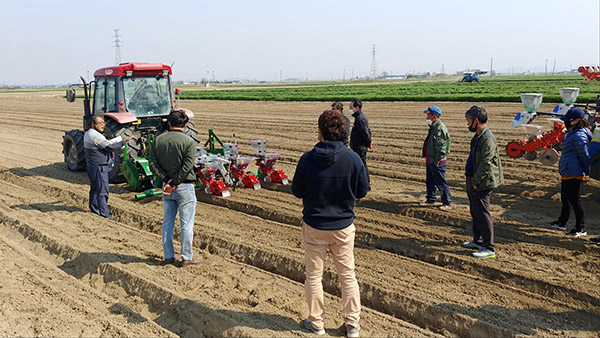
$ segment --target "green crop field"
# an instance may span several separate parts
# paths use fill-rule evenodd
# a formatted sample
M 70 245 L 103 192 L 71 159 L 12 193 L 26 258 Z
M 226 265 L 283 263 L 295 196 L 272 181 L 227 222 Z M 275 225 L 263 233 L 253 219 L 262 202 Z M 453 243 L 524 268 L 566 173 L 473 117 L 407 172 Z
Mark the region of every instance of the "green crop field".
M 362 81 L 329 82 L 319 83 L 271 84 L 243 85 L 244 86 L 219 85 L 208 88 L 190 87 L 183 87 L 181 99 L 238 100 L 277 101 L 325 101 L 348 100 L 358 98 L 364 101 L 456 101 L 479 102 L 520 102 L 520 93 L 542 93 L 544 102 L 551 103 L 561 103 L 559 88 L 568 87 L 577 87 L 581 89 L 577 102 L 584 102 L 588 99 L 595 99 L 600 92 L 600 82 L 584 82 L 579 74 L 561 75 L 499 76 L 491 78 L 486 76 L 482 77 L 479 83 L 457 83 L 452 80 L 438 80 L 428 79 L 424 80 Z

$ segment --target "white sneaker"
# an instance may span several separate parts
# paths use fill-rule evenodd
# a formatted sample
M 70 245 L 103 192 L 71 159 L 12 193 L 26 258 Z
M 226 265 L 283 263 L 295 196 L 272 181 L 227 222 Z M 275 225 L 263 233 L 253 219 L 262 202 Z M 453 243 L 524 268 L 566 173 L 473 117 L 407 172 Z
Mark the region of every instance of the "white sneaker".
M 351 338 L 359 338 L 359 333 L 360 327 L 358 326 L 347 325 L 346 328 L 346 337 Z
M 324 329 L 320 329 L 320 330 L 314 328 L 311 321 L 307 318 L 303 320 L 301 325 L 303 328 L 308 330 L 315 334 L 319 335 L 323 335 L 326 333 Z
M 450 205 L 443 205 L 438 208 L 443 211 L 447 211 L 452 210 L 452 206 Z
M 495 252 L 485 248 L 482 248 L 478 251 L 473 253 L 472 255 L 476 258 L 486 259 L 489 258 L 494 258 L 496 257 Z

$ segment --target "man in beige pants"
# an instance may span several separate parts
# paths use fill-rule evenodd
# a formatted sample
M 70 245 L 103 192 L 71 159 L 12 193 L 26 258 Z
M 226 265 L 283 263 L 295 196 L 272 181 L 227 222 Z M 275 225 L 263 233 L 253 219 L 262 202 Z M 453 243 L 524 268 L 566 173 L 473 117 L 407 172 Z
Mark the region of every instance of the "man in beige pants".
M 346 122 L 342 114 L 336 111 L 326 110 L 319 118 L 318 138 L 320 142 L 315 145 L 313 149 L 302 156 L 298 163 L 292 184 L 292 191 L 296 197 L 303 199 L 303 218 L 302 231 L 305 250 L 306 279 L 305 289 L 309 311 L 308 317 L 302 322 L 303 328 L 320 335 L 325 334 L 322 277 L 327 249 L 331 251 L 341 286 L 344 311 L 344 321 L 348 337 L 359 337 L 360 295 L 356 277 L 353 251 L 355 235 L 354 216 L 354 203 L 356 198 L 362 198 L 367 194 L 369 186 L 365 168 L 359 156 L 345 147 L 341 141 L 346 129 Z

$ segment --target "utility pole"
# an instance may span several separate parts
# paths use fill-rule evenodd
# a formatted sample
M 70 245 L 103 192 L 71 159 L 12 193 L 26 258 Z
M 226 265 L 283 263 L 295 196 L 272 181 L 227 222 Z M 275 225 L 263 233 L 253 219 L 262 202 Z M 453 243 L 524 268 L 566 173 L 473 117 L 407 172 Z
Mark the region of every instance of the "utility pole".
M 372 79 L 376 79 L 377 75 L 376 62 L 376 53 L 375 44 L 373 44 L 372 47 L 372 59 L 371 68 L 370 72 Z
M 345 71 L 347 70 L 343 69 L 343 81 L 345 81 Z
M 280 70 L 280 82 L 283 82 L 282 77 L 282 70 Z
M 548 59 L 546 59 L 545 62 L 545 70 L 544 75 L 547 75 L 547 67 Z
M 490 67 L 490 77 L 493 77 L 493 58 L 491 58 Z
M 555 72 L 556 60 L 555 58 L 552 71 L 552 75 L 554 75 Z
M 114 29 L 114 36 L 115 40 L 113 41 L 115 49 L 115 65 L 119 65 L 121 62 L 121 57 L 120 48 L 121 44 L 119 43 L 123 42 L 118 38 L 120 37 L 118 33 L 119 31 L 119 29 Z

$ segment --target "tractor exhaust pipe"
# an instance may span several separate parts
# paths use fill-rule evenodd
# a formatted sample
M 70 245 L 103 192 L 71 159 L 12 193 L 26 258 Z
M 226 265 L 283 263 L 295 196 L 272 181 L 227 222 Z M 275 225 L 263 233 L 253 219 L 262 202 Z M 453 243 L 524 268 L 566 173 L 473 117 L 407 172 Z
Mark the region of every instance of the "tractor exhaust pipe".
M 91 112 L 90 98 L 91 92 L 88 92 L 89 86 L 88 88 L 88 84 L 82 76 L 80 76 L 80 80 L 81 79 L 83 83 L 84 95 L 84 102 L 83 100 L 84 108 L 83 129 L 87 131 L 89 129 L 90 125 L 89 121 L 92 115 Z

